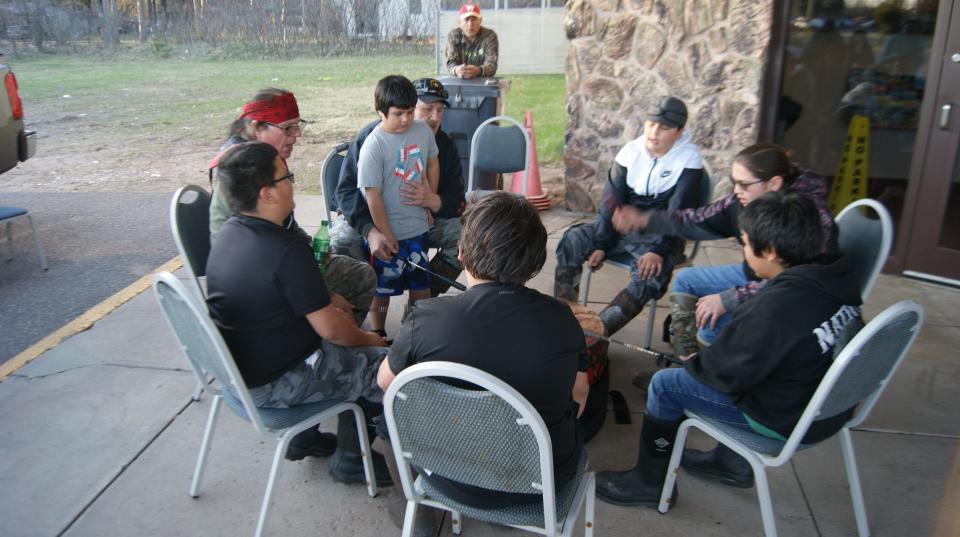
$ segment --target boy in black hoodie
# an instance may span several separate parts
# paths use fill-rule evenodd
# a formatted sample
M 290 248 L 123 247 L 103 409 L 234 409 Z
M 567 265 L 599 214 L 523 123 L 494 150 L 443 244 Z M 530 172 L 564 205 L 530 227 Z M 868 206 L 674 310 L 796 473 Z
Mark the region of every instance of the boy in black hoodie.
M 711 347 L 684 358 L 684 368 L 658 371 L 651 381 L 642 428 L 637 465 L 629 471 L 597 473 L 597 495 L 606 502 L 621 505 L 657 505 L 676 432 L 687 410 L 778 439 L 788 437 L 843 342 L 862 327 L 860 291 L 850 261 L 839 254 L 821 255 L 822 237 L 817 209 L 812 200 L 802 195 L 770 192 L 745 207 L 739 217 L 746 261 L 759 277 L 770 280 L 754 298 L 736 308 L 729 324 L 723 329 Z M 701 475 L 740 479 L 739 486 L 751 486 L 752 474 L 743 475 L 735 465 L 747 463 L 734 453 L 720 446 L 693 464 Z M 813 423 L 803 442 L 819 442 L 836 432 L 850 418 L 853 408 L 836 416 Z

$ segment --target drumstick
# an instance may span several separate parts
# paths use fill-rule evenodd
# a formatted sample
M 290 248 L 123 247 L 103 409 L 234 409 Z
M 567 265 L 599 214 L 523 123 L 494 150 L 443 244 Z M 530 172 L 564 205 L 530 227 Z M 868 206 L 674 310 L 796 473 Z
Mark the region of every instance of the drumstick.
M 452 279 L 445 277 L 427 269 L 414 262 L 408 258 L 400 257 L 398 255 L 398 260 L 404 263 L 412 266 L 444 282 L 461 291 L 466 291 L 466 286 Z
M 636 345 L 631 344 L 615 339 L 610 338 L 589 330 L 584 330 L 585 336 L 598 339 L 619 345 L 631 350 L 649 355 L 653 357 L 659 362 L 667 362 L 675 364 L 682 364 L 683 361 L 672 355 L 661 353 Z

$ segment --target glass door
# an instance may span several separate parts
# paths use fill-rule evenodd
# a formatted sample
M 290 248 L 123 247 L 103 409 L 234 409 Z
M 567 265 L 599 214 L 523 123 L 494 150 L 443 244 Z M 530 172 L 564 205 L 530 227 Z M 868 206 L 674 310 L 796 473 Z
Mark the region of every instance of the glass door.
M 786 148 L 797 163 L 830 178 L 833 187 L 851 179 L 852 172 L 841 167 L 845 155 L 852 158 L 852 151 L 866 152 L 866 160 L 857 155 L 857 177 L 866 177 L 865 188 L 858 188 L 856 197 L 870 197 L 883 203 L 891 213 L 896 231 L 903 227 L 907 199 L 921 128 L 921 108 L 930 91 L 928 70 L 939 68 L 939 58 L 931 60 L 935 32 L 942 23 L 942 8 L 960 0 L 847 1 L 823 0 L 790 0 L 784 7 L 785 39 L 778 107 L 772 139 Z M 855 199 L 850 194 L 833 199 L 831 205 L 838 210 Z M 852 125 L 856 125 L 858 145 L 844 144 Z M 849 193 L 855 189 L 840 188 Z
M 908 193 L 909 208 L 904 216 L 908 221 L 900 236 L 905 245 L 904 267 L 908 275 L 946 279 L 951 283 L 960 284 L 960 1 L 955 0 L 941 10 L 941 23 L 945 28 L 945 38 L 931 61 L 931 77 L 929 110 L 924 109 L 926 136 L 923 159 L 914 166 L 918 182 Z

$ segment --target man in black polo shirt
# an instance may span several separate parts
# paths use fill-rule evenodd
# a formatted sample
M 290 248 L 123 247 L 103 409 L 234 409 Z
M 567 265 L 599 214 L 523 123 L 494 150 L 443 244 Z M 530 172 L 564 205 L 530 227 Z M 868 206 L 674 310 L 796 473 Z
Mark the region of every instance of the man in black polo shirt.
M 434 360 L 452 361 L 481 369 L 499 378 L 520 392 L 539 412 L 548 428 L 552 442 L 556 484 L 558 488 L 574 476 L 583 449 L 581 436 L 576 420 L 585 403 L 588 390 L 584 336 L 578 321 L 565 303 L 526 287 L 525 283 L 539 272 L 545 260 L 547 234 L 536 209 L 525 199 L 501 191 L 480 200 L 465 211 L 460 246 L 460 258 L 466 274 L 468 290 L 461 294 L 418 302 L 412 309 L 390 348 L 388 359 L 381 364 L 377 380 L 384 391 L 402 370 L 417 363 Z M 479 507 L 490 507 L 542 501 L 541 496 L 505 493 L 471 486 L 442 478 L 435 473 L 426 478 L 458 501 Z
M 438 189 L 435 194 L 423 184 L 412 182 L 402 187 L 401 194 L 406 204 L 421 206 L 431 211 L 433 222 L 427 234 L 426 248 L 436 248 L 440 250 L 429 263 L 430 271 L 455 281 L 461 273 L 457 245 L 461 232 L 460 217 L 465 207 L 465 192 L 461 162 L 455 143 L 441 128 L 444 109 L 449 106 L 448 93 L 440 82 L 432 78 L 421 78 L 413 82 L 419 98 L 414 111 L 415 118 L 425 121 L 434 133 L 438 149 L 440 172 Z M 385 260 L 391 257 L 384 235 L 374 226 L 366 201 L 358 189 L 358 156 L 363 143 L 381 121 L 375 120 L 361 129 L 350 146 L 342 166 L 336 194 L 338 206 L 345 216 L 331 224 L 332 251 L 359 259 L 368 260 L 370 254 Z M 447 291 L 451 285 L 436 278 L 431 278 L 431 296 L 437 296 Z M 370 252 L 363 251 L 363 237 L 369 242 Z
M 294 209 L 293 186 L 294 176 L 272 146 L 261 142 L 248 142 L 229 149 L 219 160 L 218 180 L 233 214 L 222 226 L 212 246 L 207 265 L 208 303 L 211 316 L 219 328 L 257 407 L 279 408 L 332 399 L 381 401 L 382 395 L 376 383 L 377 368 L 386 353 L 385 341 L 375 333 L 360 330 L 352 316 L 352 307 L 344 298 L 329 291 L 318 268 L 309 244 L 298 234 L 281 225 Z

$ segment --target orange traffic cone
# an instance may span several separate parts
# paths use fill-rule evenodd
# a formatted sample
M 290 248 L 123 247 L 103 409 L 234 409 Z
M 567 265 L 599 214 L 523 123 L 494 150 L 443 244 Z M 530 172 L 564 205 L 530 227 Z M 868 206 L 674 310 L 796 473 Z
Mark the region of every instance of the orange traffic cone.
M 528 172 L 526 190 L 524 193 L 523 182 L 523 172 L 514 172 L 511 185 L 511 192 L 524 195 L 538 210 L 545 210 L 550 208 L 551 202 L 549 198 L 543 190 L 541 186 L 539 166 L 537 157 L 532 116 L 532 111 L 525 111 L 524 121 L 524 125 L 528 133 L 531 146 L 530 157 L 530 161 L 527 166 Z

